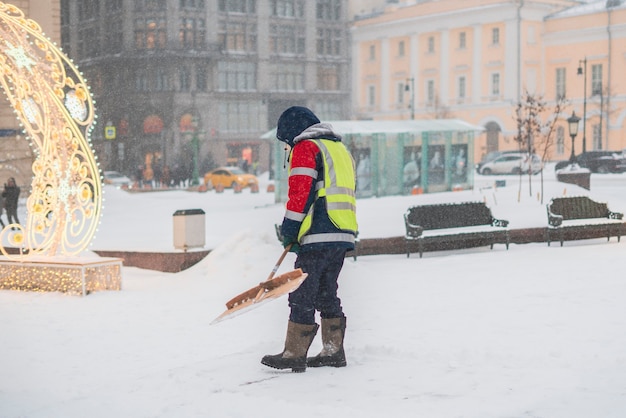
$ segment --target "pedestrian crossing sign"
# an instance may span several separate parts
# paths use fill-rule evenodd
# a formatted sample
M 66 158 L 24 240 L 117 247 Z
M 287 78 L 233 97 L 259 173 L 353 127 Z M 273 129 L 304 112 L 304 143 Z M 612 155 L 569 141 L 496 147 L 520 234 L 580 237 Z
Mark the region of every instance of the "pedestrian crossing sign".
M 105 139 L 111 140 L 116 138 L 116 130 L 115 126 L 106 126 L 105 129 Z

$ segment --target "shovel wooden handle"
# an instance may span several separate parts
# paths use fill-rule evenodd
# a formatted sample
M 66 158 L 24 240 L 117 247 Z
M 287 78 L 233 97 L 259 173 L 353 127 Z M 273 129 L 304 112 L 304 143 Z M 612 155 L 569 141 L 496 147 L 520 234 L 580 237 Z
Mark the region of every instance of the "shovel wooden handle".
M 226 305 L 227 309 L 231 309 L 236 306 L 246 301 L 251 299 L 256 300 L 265 292 L 276 286 L 269 284 L 265 283 L 270 282 L 278 270 L 282 262 L 291 248 L 293 244 L 289 244 L 284 250 L 270 274 L 266 281 L 236 296 L 227 302 Z
M 273 269 L 266 280 L 267 281 L 271 280 L 274 276 L 278 270 L 284 259 L 288 253 L 291 248 L 293 244 L 290 244 L 286 246 L 284 250 Z

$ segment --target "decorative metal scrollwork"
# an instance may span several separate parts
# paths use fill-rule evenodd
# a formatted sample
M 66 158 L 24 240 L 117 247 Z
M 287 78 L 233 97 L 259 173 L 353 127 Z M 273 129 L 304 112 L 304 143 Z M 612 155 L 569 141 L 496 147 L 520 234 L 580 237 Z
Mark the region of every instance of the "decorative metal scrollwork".
M 94 104 L 86 82 L 68 57 L 43 34 L 41 28 L 35 21 L 25 18 L 24 13 L 15 6 L 0 2 L 0 82 L 30 141 L 35 155 L 31 188 L 27 203 L 28 216 L 25 226 L 17 224 L 8 225 L 0 232 L 1 252 L 8 257 L 22 257 L 35 254 L 44 255 L 75 255 L 86 249 L 93 237 L 100 220 L 102 204 L 102 188 L 98 166 L 88 137 L 95 121 Z M 10 255 L 5 247 L 8 241 L 8 246 L 20 248 L 21 255 Z

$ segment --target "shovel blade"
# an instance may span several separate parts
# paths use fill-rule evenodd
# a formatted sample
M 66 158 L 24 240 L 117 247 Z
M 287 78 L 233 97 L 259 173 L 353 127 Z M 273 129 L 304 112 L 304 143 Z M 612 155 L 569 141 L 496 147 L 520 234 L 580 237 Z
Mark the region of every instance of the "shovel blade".
M 297 269 L 282 274 L 259 284 L 229 300 L 226 304 L 226 310 L 219 316 L 210 323 L 213 324 L 239 315 L 258 307 L 266 302 L 292 292 L 297 289 L 306 278 L 307 274 L 303 273 L 301 269 Z

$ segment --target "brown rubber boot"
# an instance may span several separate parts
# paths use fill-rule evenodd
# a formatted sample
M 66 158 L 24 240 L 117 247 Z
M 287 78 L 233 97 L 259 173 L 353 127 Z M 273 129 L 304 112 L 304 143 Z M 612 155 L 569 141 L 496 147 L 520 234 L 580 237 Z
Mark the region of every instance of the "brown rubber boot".
M 346 326 L 346 317 L 339 318 L 322 319 L 322 335 L 323 349 L 317 356 L 307 358 L 307 367 L 321 367 L 325 366 L 332 367 L 345 367 L 347 364 L 343 344 Z
M 274 355 L 267 355 L 263 357 L 261 363 L 267 366 L 277 369 L 284 369 L 291 368 L 293 372 L 305 372 L 307 364 L 307 353 L 320 325 L 316 324 L 311 325 L 301 324 L 289 321 L 288 324 L 286 340 L 284 349 L 282 353 Z

